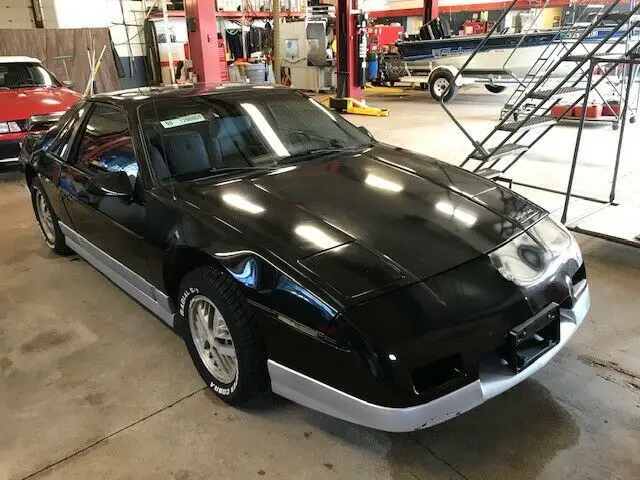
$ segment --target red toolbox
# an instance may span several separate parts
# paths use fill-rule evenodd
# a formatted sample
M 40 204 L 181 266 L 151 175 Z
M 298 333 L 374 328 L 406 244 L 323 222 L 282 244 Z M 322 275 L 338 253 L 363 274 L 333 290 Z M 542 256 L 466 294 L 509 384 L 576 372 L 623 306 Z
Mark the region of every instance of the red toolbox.
M 555 118 L 558 118 L 564 115 L 565 115 L 565 119 L 567 117 L 571 117 L 572 115 L 572 107 L 569 105 L 556 105 L 552 107 L 551 112 L 551 116 Z
M 586 107 L 586 113 L 585 117 L 590 119 L 599 118 L 603 115 L 603 108 L 602 104 L 592 103 Z M 575 106 L 573 113 L 575 117 L 582 117 L 582 106 Z
M 613 100 L 615 101 L 610 101 L 606 104 L 603 105 L 603 109 L 602 114 L 604 116 L 619 116 L 620 114 L 620 105 L 617 101 Z

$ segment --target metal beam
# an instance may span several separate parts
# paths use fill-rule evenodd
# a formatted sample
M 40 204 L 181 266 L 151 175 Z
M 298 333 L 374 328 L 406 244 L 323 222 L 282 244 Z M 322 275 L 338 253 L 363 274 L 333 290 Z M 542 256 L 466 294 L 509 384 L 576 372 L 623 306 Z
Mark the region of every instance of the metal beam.
M 360 100 L 364 98 L 362 90 L 358 84 L 357 78 L 358 76 L 357 70 L 358 64 L 356 56 L 358 47 L 357 40 L 356 17 L 351 12 L 357 8 L 357 0 L 338 0 L 336 6 L 337 65 L 337 98 L 354 98 Z
M 428 22 L 437 18 L 439 14 L 439 0 L 423 0 L 423 24 Z
M 217 23 L 214 3 L 210 0 L 184 0 L 184 7 L 187 24 L 190 53 L 193 64 L 193 72 L 198 76 L 198 81 L 208 83 L 218 83 L 222 81 L 222 74 L 220 57 L 221 53 L 218 46 Z

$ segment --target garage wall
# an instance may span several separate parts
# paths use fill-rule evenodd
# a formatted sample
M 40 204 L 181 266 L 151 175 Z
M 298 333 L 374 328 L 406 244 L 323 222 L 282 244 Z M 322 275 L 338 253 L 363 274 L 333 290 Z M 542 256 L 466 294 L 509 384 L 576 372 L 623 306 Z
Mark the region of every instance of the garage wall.
M 146 85 L 145 54 L 145 40 L 142 28 L 144 21 L 144 8 L 152 5 L 154 0 L 123 0 L 124 16 L 120 6 L 120 0 L 39 0 L 42 10 L 42 17 L 45 29 L 67 29 L 108 28 L 116 51 L 121 59 L 122 69 L 124 76 L 118 87 L 125 88 Z M 25 29 L 36 28 L 33 12 L 32 0 L 0 0 L 0 30 L 11 29 Z M 10 51 L 10 55 L 26 55 L 23 46 L 14 44 L 15 50 Z M 128 33 L 130 42 L 126 41 Z
M 108 45 L 96 82 L 98 92 L 116 90 L 120 87 L 114 61 L 109 45 L 109 30 L 105 28 L 93 29 L 26 29 L 0 30 L 0 56 L 9 55 L 23 55 L 38 58 L 60 80 L 70 80 L 74 82 L 74 89 L 80 92 L 84 91 L 90 72 L 86 51 L 94 37 L 97 50 L 101 50 L 103 45 Z M 66 76 L 63 62 L 54 58 L 55 56 L 72 55 L 70 59 L 66 61 L 69 72 L 69 78 Z
M 124 0 L 121 10 L 120 0 L 46 0 L 54 4 L 57 17 L 56 22 L 57 28 L 77 28 L 100 27 L 109 28 L 115 49 L 121 59 L 122 71 L 124 75 L 120 83 L 120 88 L 127 88 L 147 85 L 145 63 L 145 38 L 143 30 L 143 25 L 145 16 L 144 9 L 149 7 L 153 4 L 153 0 Z
M 31 6 L 31 0 L 0 0 L 0 29 L 20 29 L 35 28 L 35 24 Z

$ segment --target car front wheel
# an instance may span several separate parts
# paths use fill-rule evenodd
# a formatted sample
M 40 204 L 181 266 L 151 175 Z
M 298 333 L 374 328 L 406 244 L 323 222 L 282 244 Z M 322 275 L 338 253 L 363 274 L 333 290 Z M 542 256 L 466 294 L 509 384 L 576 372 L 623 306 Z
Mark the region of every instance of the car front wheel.
M 35 178 L 31 184 L 32 201 L 35 214 L 46 244 L 55 252 L 62 255 L 72 252 L 66 244 L 64 236 L 59 226 L 57 217 L 45 192 L 39 179 Z
M 267 391 L 266 356 L 259 333 L 253 323 L 240 289 L 227 274 L 209 266 L 196 269 L 187 274 L 181 283 L 179 295 L 179 313 L 182 318 L 185 329 L 184 336 L 189 353 L 199 373 L 209 387 L 228 404 L 239 405 L 259 396 Z

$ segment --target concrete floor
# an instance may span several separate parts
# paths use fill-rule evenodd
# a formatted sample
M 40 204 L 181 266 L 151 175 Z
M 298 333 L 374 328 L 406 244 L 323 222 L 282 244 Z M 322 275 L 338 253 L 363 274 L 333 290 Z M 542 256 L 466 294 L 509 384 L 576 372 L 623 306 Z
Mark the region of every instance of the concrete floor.
M 582 239 L 588 265 L 593 304 L 590 316 L 560 355 L 543 370 L 509 392 L 445 424 L 410 434 L 388 434 L 345 423 L 275 397 L 245 410 L 228 407 L 205 388 L 194 369 L 181 340 L 85 262 L 75 257 L 56 257 L 46 248 L 38 231 L 24 185 L 17 181 L 0 182 L 0 479 L 46 478 L 50 479 L 125 478 L 145 479 L 348 478 L 387 479 L 639 479 L 640 467 L 640 252 L 590 239 Z M 355 118 L 355 122 L 366 124 L 382 139 L 458 162 L 468 151 L 437 105 L 418 93 L 405 98 L 376 98 L 377 103 L 391 107 L 390 118 Z M 499 108 L 500 97 L 473 91 L 461 94 L 454 107 L 476 128 L 486 128 Z M 538 149 L 545 156 L 531 175 L 544 182 L 553 182 L 549 172 L 567 165 L 567 158 L 554 143 Z M 602 147 L 612 148 L 608 129 L 593 129 Z M 591 173 L 598 172 L 602 164 L 594 164 Z

